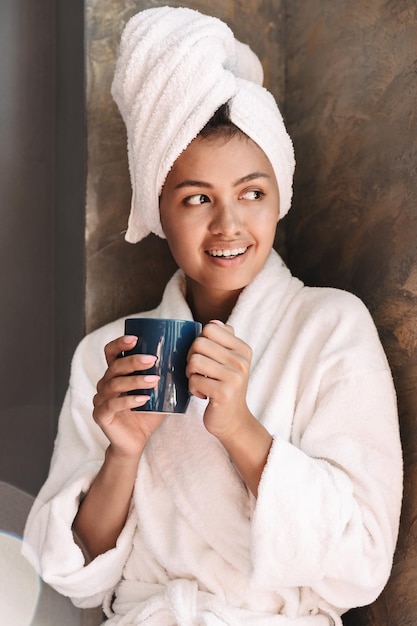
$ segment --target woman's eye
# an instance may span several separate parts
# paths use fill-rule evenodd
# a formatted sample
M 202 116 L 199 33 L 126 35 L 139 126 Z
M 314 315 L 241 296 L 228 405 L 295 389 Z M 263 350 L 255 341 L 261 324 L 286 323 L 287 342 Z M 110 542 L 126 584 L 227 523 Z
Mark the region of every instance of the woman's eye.
M 190 196 L 186 198 L 185 198 L 184 202 L 189 205 L 198 205 L 203 204 L 207 202 L 211 202 L 207 195 L 203 194 L 195 194 L 197 195 Z
M 249 190 L 244 193 L 242 197 L 247 200 L 257 200 L 261 199 L 264 195 L 263 191 L 258 190 L 254 189 L 256 190 Z

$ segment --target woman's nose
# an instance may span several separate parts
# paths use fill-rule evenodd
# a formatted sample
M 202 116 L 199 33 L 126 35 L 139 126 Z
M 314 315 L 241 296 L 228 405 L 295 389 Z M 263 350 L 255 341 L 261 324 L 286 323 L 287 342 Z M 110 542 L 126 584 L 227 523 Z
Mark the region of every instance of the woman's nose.
M 230 204 L 223 202 L 225 203 L 218 203 L 214 208 L 210 229 L 215 234 L 220 234 L 230 236 L 239 235 L 242 229 L 241 218 L 238 207 L 231 203 Z

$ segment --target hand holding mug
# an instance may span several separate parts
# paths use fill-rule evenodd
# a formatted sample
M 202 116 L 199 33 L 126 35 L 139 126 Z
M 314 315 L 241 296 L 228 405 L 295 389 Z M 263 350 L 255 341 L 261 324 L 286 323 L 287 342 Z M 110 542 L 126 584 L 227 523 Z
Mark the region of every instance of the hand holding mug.
M 107 344 L 105 348 L 105 355 L 108 367 L 104 375 L 97 385 L 97 393 L 93 400 L 94 407 L 93 417 L 108 438 L 114 450 L 121 456 L 134 457 L 140 456 L 150 436 L 163 421 L 163 416 L 150 414 L 146 419 L 140 418 L 131 410 L 142 406 L 148 401 L 150 392 L 158 383 L 159 378 L 154 375 L 148 375 L 147 370 L 154 365 L 156 359 L 155 355 L 143 354 L 132 355 L 125 358 L 120 358 L 121 353 L 133 349 L 137 342 L 137 336 L 123 336 Z M 135 394 L 129 395 L 136 387 L 147 391 L 142 395 Z M 132 377 L 132 372 L 138 372 Z
M 225 433 L 239 428 L 244 418 L 250 415 L 246 402 L 246 398 L 252 354 L 251 348 L 242 340 L 236 337 L 233 328 L 214 319 L 204 327 L 200 337 L 193 344 L 189 354 L 187 369 L 190 392 L 200 398 L 209 398 L 209 403 L 204 414 L 204 422 L 208 431 L 220 438 Z

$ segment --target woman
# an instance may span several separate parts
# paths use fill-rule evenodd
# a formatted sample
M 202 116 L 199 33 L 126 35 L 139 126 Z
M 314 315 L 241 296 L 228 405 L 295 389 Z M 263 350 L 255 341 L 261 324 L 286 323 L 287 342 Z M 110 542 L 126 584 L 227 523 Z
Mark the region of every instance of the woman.
M 180 268 L 167 285 L 160 306 L 143 316 L 197 319 L 204 329 L 189 351 L 187 373 L 192 398 L 187 414 L 164 417 L 130 411 L 146 402 L 146 396 L 128 396 L 127 391 L 154 387 L 156 378 L 130 373 L 148 369 L 155 355 L 116 357 L 133 346 L 136 338 L 123 336 L 123 319 L 87 335 L 76 351 L 49 477 L 29 518 L 25 537 L 39 555 L 41 576 L 80 606 L 103 604 L 110 624 L 249 624 L 340 625 L 343 611 L 376 599 L 389 575 L 397 533 L 401 495 L 401 459 L 395 397 L 391 375 L 372 320 L 360 300 L 339 290 L 308 288 L 292 276 L 272 247 L 277 222 L 290 208 L 293 162 L 292 145 L 272 96 L 251 79 L 260 77 L 257 58 L 238 43 L 224 23 L 191 10 L 166 8 L 148 10 L 132 18 L 125 30 L 112 90 L 127 125 L 133 196 L 127 239 L 135 242 L 151 231 L 165 237 Z M 198 89 L 188 89 L 197 74 L 202 79 Z M 163 45 L 155 46 L 156 34 Z

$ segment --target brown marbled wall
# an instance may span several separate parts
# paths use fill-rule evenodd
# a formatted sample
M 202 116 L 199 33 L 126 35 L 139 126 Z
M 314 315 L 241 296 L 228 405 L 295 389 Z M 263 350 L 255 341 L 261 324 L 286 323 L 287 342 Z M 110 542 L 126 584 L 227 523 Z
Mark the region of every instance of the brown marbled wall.
M 417 197 L 417 8 L 415 0 L 356 2 L 349 0 L 288 0 L 286 25 L 287 57 L 286 114 L 298 158 L 293 209 L 285 220 L 289 263 L 294 272 L 311 284 L 330 285 L 345 288 L 359 295 L 369 307 L 378 327 L 393 370 L 398 394 L 405 463 L 405 490 L 400 535 L 391 579 L 384 593 L 372 607 L 352 613 L 345 621 L 352 626 L 411 626 L 417 624 Z
M 87 141 L 88 145 L 86 214 L 86 326 L 88 331 L 122 315 L 151 308 L 159 302 L 163 289 L 175 266 L 164 240 L 151 236 L 141 243 L 133 245 L 125 242 L 123 236 L 127 223 L 131 192 L 127 162 L 125 129 L 110 92 L 116 54 L 122 29 L 128 19 L 139 10 L 162 5 L 187 6 L 221 18 L 229 24 L 238 38 L 250 44 L 260 57 L 264 66 L 266 84 L 281 103 L 284 98 L 284 73 L 282 0 L 198 0 L 186 2 L 174 2 L 135 0 L 86 0 Z

